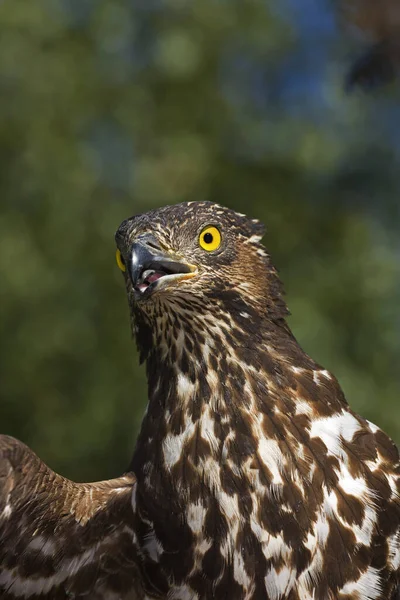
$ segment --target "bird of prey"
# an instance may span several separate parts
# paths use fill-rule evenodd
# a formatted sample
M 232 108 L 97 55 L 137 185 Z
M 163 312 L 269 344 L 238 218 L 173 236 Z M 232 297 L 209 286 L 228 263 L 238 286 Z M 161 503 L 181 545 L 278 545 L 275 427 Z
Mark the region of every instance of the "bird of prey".
M 338 4 L 342 17 L 347 24 L 363 33 L 369 46 L 368 50 L 355 61 L 347 76 L 346 85 L 348 89 L 358 86 L 367 90 L 392 81 L 400 71 L 400 0 L 339 0 Z
M 265 229 L 260 222 L 213 203 L 193 202 L 169 206 L 126 219 L 116 232 L 117 261 L 125 279 L 132 328 L 148 377 L 148 404 L 128 473 L 118 479 L 94 484 L 74 484 L 51 471 L 23 443 L 3 435 L 0 442 L 0 586 L 2 599 L 191 600 L 398 600 L 400 559 L 400 470 L 398 449 L 384 432 L 351 410 L 334 376 L 311 359 L 300 347 L 289 328 L 280 279 L 261 240 Z

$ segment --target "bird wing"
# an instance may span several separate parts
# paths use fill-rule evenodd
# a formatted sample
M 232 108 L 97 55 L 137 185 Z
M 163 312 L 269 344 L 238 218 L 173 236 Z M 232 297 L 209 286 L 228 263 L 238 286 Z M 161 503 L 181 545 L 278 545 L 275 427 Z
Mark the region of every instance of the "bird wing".
M 137 571 L 133 529 L 132 493 L 135 486 L 135 478 L 132 473 L 113 480 L 88 484 L 77 484 L 62 477 L 52 471 L 25 445 L 12 437 L 0 435 L 0 597 L 4 600 L 23 598 L 57 600 L 71 598 L 135 600 L 142 598 Z

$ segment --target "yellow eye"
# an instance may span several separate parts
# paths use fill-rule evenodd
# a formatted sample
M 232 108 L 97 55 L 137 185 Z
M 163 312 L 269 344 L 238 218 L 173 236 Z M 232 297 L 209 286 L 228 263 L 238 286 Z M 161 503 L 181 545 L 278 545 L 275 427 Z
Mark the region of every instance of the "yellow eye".
M 221 244 L 221 234 L 217 227 L 213 226 L 207 226 L 201 233 L 199 239 L 199 243 L 201 247 L 205 250 L 210 252 L 218 249 Z
M 124 272 L 126 271 L 126 267 L 125 262 L 119 249 L 117 249 L 116 252 L 116 261 L 119 268 L 122 272 Z

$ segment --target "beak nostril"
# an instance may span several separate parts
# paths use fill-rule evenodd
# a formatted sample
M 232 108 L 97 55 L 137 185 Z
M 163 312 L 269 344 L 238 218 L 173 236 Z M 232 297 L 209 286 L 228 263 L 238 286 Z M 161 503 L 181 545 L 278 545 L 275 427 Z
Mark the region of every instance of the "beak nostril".
M 143 235 L 137 239 L 147 247 L 154 250 L 160 251 L 164 250 L 163 249 L 161 245 L 156 238 L 152 235 Z
M 160 244 L 157 242 L 151 240 L 147 242 L 147 246 L 150 248 L 157 250 L 161 250 L 162 249 Z

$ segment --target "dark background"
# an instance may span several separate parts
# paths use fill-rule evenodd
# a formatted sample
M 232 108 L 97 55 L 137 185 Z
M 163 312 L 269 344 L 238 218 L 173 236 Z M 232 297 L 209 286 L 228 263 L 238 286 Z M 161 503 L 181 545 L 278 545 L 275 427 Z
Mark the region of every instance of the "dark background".
M 336 374 L 352 406 L 400 441 L 400 336 L 399 201 L 400 100 L 399 84 L 372 91 L 345 93 L 343 84 L 349 64 L 364 49 L 362 38 L 342 29 L 333 4 L 310 0 L 146 0 L 1 1 L 0 12 L 0 431 L 24 440 L 54 469 L 77 480 L 106 478 L 120 473 L 128 465 L 146 400 L 144 370 L 139 367 L 130 332 L 127 303 L 122 278 L 115 263 L 113 234 L 121 220 L 135 213 L 182 200 L 212 199 L 265 221 L 268 231 L 265 241 L 285 282 L 291 325 L 301 344 L 313 357 Z

